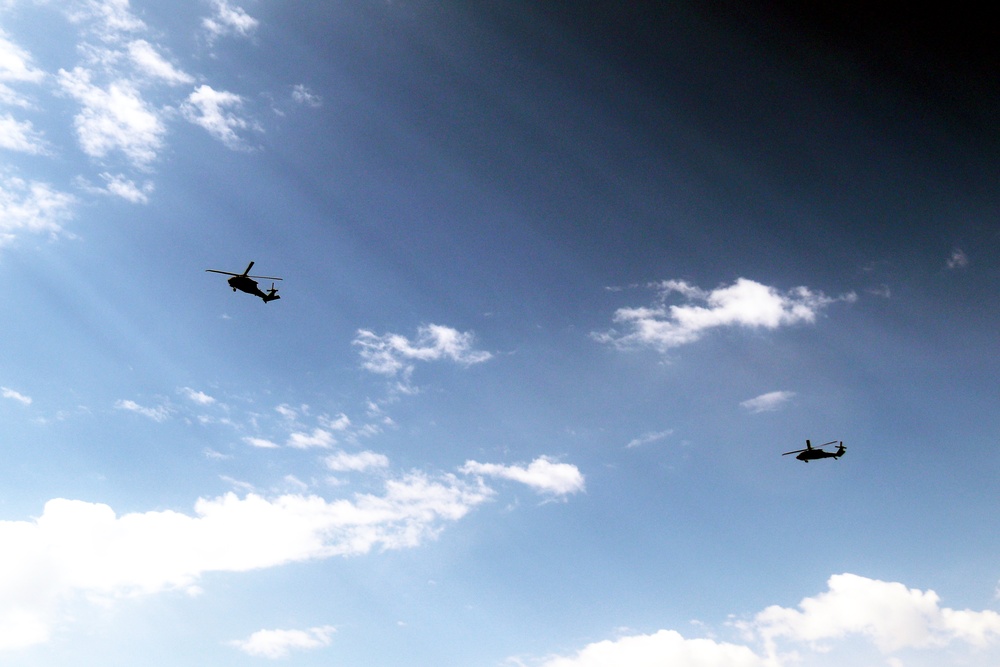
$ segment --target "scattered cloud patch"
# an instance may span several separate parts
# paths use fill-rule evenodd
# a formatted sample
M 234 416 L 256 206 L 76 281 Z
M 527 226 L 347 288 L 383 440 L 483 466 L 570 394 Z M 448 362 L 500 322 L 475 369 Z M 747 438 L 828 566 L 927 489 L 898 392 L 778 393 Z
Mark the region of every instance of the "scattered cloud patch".
M 155 47 L 144 39 L 131 41 L 127 47 L 128 55 L 133 63 L 141 73 L 148 77 L 161 80 L 171 85 L 189 84 L 194 82 L 194 77 L 177 68 L 161 56 Z
M 353 454 L 342 451 L 324 458 L 324 463 L 328 469 L 338 472 L 361 472 L 373 468 L 385 468 L 389 466 L 389 459 L 385 455 L 369 451 L 365 451 Z
M 783 407 L 797 393 L 790 391 L 772 391 L 741 402 L 740 406 L 752 413 L 757 413 L 771 411 L 775 411 Z
M 961 249 L 956 247 L 952 252 L 946 263 L 948 269 L 953 270 L 965 268 L 968 264 L 969 260 L 965 252 Z
M 76 199 L 72 195 L 56 190 L 49 185 L 38 181 L 30 181 L 0 173 L 0 246 L 13 242 L 20 233 L 47 233 L 55 237 L 63 232 L 63 223 L 71 218 Z
M 212 0 L 214 12 L 213 16 L 202 19 L 202 25 L 212 38 L 230 35 L 235 35 L 245 37 L 251 35 L 259 25 L 259 21 L 248 14 L 241 7 L 230 5 L 228 0 Z
M 180 391 L 187 399 L 200 405 L 204 405 L 205 406 L 215 404 L 217 399 L 203 392 L 195 390 L 189 387 L 183 387 Z
M 164 422 L 170 415 L 170 410 L 167 406 L 147 407 L 143 406 L 131 400 L 118 400 L 115 405 L 115 408 L 136 413 L 158 422 Z
M 333 636 L 337 629 L 332 626 L 321 626 L 303 630 L 289 630 L 281 629 L 257 631 L 245 640 L 237 640 L 229 643 L 234 647 L 251 656 L 275 659 L 286 658 L 294 651 L 317 649 L 330 645 Z
M 303 84 L 298 84 L 294 86 L 292 93 L 292 98 L 295 102 L 312 107 L 318 107 L 322 105 L 322 98 L 314 93 Z
M 525 467 L 467 461 L 461 468 L 461 472 L 467 474 L 502 478 L 522 483 L 541 493 L 562 496 L 585 491 L 585 478 L 575 465 L 557 462 L 543 455 L 533 461 Z
M 207 84 L 203 84 L 192 92 L 180 108 L 183 117 L 190 122 L 201 127 L 231 148 L 243 147 L 243 143 L 237 131 L 249 128 L 251 123 L 227 110 L 241 107 L 244 99 L 236 94 L 226 91 L 217 91 Z
M 299 449 L 320 448 L 330 448 L 337 442 L 330 431 L 320 428 L 315 428 L 311 433 L 295 432 L 290 435 L 287 442 L 288 447 Z
M 490 352 L 474 350 L 474 335 L 470 332 L 461 332 L 446 326 L 431 324 L 419 327 L 417 337 L 412 341 L 404 336 L 390 333 L 379 336 L 371 331 L 360 329 L 352 343 L 360 348 L 360 354 L 363 360 L 363 367 L 372 372 L 393 377 L 401 373 L 405 375 L 412 371 L 414 361 L 433 361 L 447 359 L 468 367 L 492 359 Z
M 155 160 L 164 143 L 166 128 L 159 115 L 143 98 L 132 82 L 121 78 L 105 87 L 92 84 L 90 71 L 81 67 L 77 67 L 70 71 L 59 69 L 58 81 L 62 90 L 80 103 L 82 110 L 75 116 L 74 124 L 81 147 L 87 155 L 93 158 L 103 158 L 113 151 L 121 151 L 134 167 L 146 168 Z
M 24 405 L 29 405 L 33 402 L 31 397 L 9 388 L 5 387 L 0 387 L 0 394 L 3 398 L 13 400 Z
M 9 114 L 0 115 L 0 149 L 36 155 L 48 153 L 48 148 L 40 132 L 36 131 L 30 121 L 19 121 Z
M 673 434 L 673 429 L 668 429 L 663 431 L 649 432 L 645 433 L 636 438 L 632 439 L 626 446 L 627 449 L 635 448 L 665 439 Z
M 277 443 L 263 438 L 253 437 L 246 437 L 242 440 L 253 447 L 264 449 L 275 449 L 281 447 Z
M 775 288 L 744 278 L 739 278 L 733 284 L 706 291 L 683 281 L 675 280 L 663 281 L 653 286 L 659 291 L 659 299 L 651 306 L 621 308 L 616 311 L 614 321 L 627 327 L 625 333 L 614 330 L 592 334 L 596 340 L 624 349 L 649 346 L 661 351 L 695 342 L 712 329 L 723 327 L 763 328 L 770 329 L 802 323 L 813 323 L 824 308 L 837 301 L 853 302 L 857 298 L 854 293 L 832 298 L 804 287 L 798 287 L 783 292 Z M 674 294 L 679 295 L 688 302 L 681 305 L 667 305 L 666 300 Z

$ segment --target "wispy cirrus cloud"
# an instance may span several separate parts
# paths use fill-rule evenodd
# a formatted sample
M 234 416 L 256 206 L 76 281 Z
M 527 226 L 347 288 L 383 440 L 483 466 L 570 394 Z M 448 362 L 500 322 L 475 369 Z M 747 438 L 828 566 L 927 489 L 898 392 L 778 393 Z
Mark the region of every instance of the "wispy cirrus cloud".
M 740 406 L 752 413 L 757 413 L 777 410 L 784 406 L 791 399 L 796 395 L 796 392 L 780 390 L 765 393 L 750 399 L 741 402 Z
M 434 324 L 419 327 L 417 335 L 413 340 L 401 335 L 392 333 L 378 335 L 369 330 L 359 329 L 353 343 L 359 348 L 363 363 L 363 367 L 372 372 L 389 376 L 411 373 L 414 361 L 450 360 L 465 366 L 481 363 L 493 358 L 491 353 L 474 349 L 475 338 L 471 332 L 462 332 L 450 327 Z
M 120 399 L 115 404 L 116 409 L 123 410 L 141 415 L 157 422 L 164 422 L 171 415 L 171 409 L 164 405 L 153 407 L 143 406 L 132 400 L 124 399 Z
M 245 37 L 251 35 L 259 25 L 259 21 L 250 15 L 241 7 L 232 5 L 226 0 L 212 0 L 213 14 L 202 19 L 202 26 L 208 33 L 211 39 L 228 35 L 233 35 Z
M 591 334 L 596 340 L 622 348 L 650 347 L 663 351 L 695 342 L 713 329 L 728 327 L 775 329 L 782 326 L 814 322 L 824 308 L 838 301 L 853 302 L 857 298 L 853 292 L 834 298 L 802 286 L 785 291 L 745 278 L 739 278 L 732 284 L 707 291 L 680 280 L 666 280 L 652 286 L 659 292 L 657 301 L 651 306 L 620 308 L 615 312 L 614 321 L 624 326 L 626 331 L 613 330 Z M 666 300 L 676 293 L 688 302 L 680 305 L 668 305 Z
M 466 462 L 460 470 L 466 474 L 502 478 L 522 483 L 539 492 L 559 496 L 563 496 L 585 491 L 585 477 L 576 466 L 568 463 L 560 463 L 546 456 L 541 456 L 525 466 L 494 464 L 496 463 L 482 463 L 471 460 Z
M 7 387 L 0 387 L 0 394 L 3 398 L 13 400 L 24 405 L 31 405 L 33 401 L 31 397 Z
M 305 630 L 289 629 L 260 630 L 251 634 L 246 640 L 233 640 L 230 645 L 251 656 L 275 659 L 287 658 L 293 651 L 310 650 L 326 647 L 331 644 L 333 635 L 336 631 L 336 627 L 328 625 L 310 628 Z
M 665 439 L 673 434 L 673 428 L 661 431 L 653 431 L 647 432 L 631 440 L 627 443 L 626 448 L 630 449 L 635 448 Z

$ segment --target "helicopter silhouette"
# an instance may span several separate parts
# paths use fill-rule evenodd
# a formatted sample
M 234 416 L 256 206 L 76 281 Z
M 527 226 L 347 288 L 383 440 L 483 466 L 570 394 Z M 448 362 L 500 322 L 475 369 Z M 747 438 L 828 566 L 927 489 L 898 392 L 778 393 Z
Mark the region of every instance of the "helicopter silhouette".
M 244 272 L 240 274 L 224 271 L 211 269 L 207 269 L 206 272 L 212 272 L 232 276 L 227 281 L 234 292 L 238 290 L 260 297 L 265 303 L 281 298 L 278 294 L 273 282 L 271 288 L 265 293 L 258 288 L 256 279 L 269 279 L 273 281 L 282 280 L 282 278 L 262 276 L 250 276 L 249 272 L 255 262 L 251 261 Z
M 810 440 L 806 439 L 806 443 L 807 447 L 804 449 L 787 452 L 781 455 L 797 454 L 796 459 L 803 461 L 807 463 L 812 459 L 831 458 L 838 459 L 845 454 L 846 448 L 841 440 L 836 451 L 832 452 L 825 451 L 823 448 L 839 441 L 831 441 L 815 448 L 811 446 Z

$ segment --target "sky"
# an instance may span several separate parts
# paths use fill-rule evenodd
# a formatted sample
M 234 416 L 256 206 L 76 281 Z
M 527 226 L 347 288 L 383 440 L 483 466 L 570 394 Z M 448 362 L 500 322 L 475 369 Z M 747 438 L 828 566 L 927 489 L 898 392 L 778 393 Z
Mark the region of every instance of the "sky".
M 796 2 L 694 3 L 189 0 L 0 0 L 0 661 L 13 667 L 146 664 L 527 667 L 828 667 L 992 666 L 1000 663 L 1000 314 L 1000 162 L 996 40 L 982 17 L 913 9 L 889 22 L 870 9 L 803 10 Z M 212 269 L 239 273 L 253 260 L 255 275 L 282 277 L 276 302 L 233 291 Z M 843 441 L 844 457 L 803 463 L 783 454 L 806 444 Z

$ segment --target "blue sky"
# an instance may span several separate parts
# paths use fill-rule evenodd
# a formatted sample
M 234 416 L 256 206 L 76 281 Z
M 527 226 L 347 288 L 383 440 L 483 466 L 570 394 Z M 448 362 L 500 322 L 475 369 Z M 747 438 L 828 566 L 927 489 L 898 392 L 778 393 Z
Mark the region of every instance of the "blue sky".
M 634 9 L 614 3 L 497 3 L 43 0 L 0 0 L 0 305 L 4 340 L 0 370 L 0 655 L 15 667 L 85 664 L 593 666 L 995 665 L 1000 658 L 1000 540 L 998 502 L 998 172 L 993 47 L 928 13 L 903 26 L 881 26 L 869 15 L 809 15 L 778 3 Z M 214 269 L 240 272 L 253 259 L 255 273 L 281 277 L 279 302 L 232 292 Z M 846 457 L 804 464 L 782 455 L 811 441 L 844 440 Z

